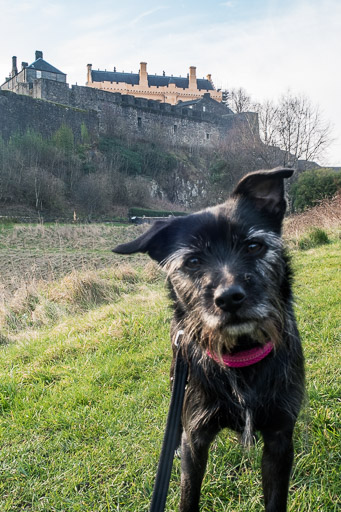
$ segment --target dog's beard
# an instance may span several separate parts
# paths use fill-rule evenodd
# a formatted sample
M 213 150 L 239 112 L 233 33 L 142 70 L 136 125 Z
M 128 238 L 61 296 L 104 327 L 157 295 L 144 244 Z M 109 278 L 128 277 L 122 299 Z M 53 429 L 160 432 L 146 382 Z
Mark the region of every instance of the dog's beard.
M 218 316 L 214 315 L 210 315 L 206 313 L 203 317 L 201 344 L 212 353 L 214 353 L 221 362 L 224 354 L 229 353 L 238 345 L 241 337 L 246 336 L 251 340 L 262 345 L 271 340 L 276 347 L 280 341 L 280 334 L 279 319 L 269 317 L 258 319 L 239 321 L 234 323 L 222 322 Z
M 221 316 L 215 315 L 210 314 L 205 312 L 203 315 L 203 322 L 207 327 L 209 329 L 214 331 L 218 330 L 227 334 L 232 335 L 236 335 L 249 334 L 254 331 L 257 324 L 256 320 L 240 320 L 233 322 L 234 321 L 226 322 L 225 320 L 222 322 Z

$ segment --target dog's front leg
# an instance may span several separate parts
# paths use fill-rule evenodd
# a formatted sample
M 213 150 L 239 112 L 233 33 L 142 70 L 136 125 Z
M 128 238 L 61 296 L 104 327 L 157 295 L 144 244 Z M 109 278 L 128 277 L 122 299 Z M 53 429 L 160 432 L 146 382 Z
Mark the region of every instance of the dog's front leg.
M 262 461 L 262 477 L 265 505 L 266 512 L 286 512 L 287 508 L 287 501 L 289 482 L 293 460 L 293 448 L 292 437 L 293 429 L 282 431 L 263 431 L 264 447 Z
M 195 433 L 192 437 L 193 441 L 190 445 L 185 431 L 182 435 L 181 452 L 181 491 L 180 512 L 199 512 L 199 501 L 202 482 L 206 467 L 209 447 L 217 432 Z

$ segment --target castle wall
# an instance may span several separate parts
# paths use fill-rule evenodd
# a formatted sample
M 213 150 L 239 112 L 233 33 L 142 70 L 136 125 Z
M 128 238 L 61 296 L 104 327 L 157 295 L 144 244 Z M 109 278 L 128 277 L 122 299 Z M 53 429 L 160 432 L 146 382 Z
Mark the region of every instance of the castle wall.
M 56 132 L 64 123 L 73 129 L 76 141 L 81 139 L 81 127 L 84 122 L 90 133 L 98 133 L 99 125 L 98 117 L 97 113 L 91 110 L 83 110 L 70 107 L 62 106 L 46 101 L 37 99 L 33 99 L 27 96 L 0 90 L 0 133 L 4 139 L 8 139 L 12 134 L 20 132 L 22 133 L 29 129 L 42 133 L 45 136 L 49 136 Z
M 53 80 L 34 80 L 33 84 L 32 97 L 44 99 L 53 102 L 63 105 L 71 105 L 70 100 L 70 89 L 67 83 L 58 82 Z
M 23 131 L 30 128 L 47 135 L 54 133 L 62 124 L 66 124 L 73 129 L 76 139 L 80 137 L 82 122 L 86 125 L 89 131 L 98 134 L 105 131 L 116 132 L 120 130 L 142 137 L 157 138 L 163 137 L 175 145 L 198 146 L 213 145 L 226 138 L 231 130 L 240 129 L 250 131 L 251 126 L 254 134 L 258 135 L 258 121 L 257 114 L 230 114 L 228 108 L 225 115 L 221 115 L 223 105 L 216 106 L 214 101 L 208 98 L 205 108 L 197 109 L 181 108 L 181 105 L 173 106 L 169 104 L 82 86 L 73 86 L 69 88 L 68 84 L 50 80 L 39 79 L 30 84 L 21 84 L 20 95 L 0 90 L 0 132 L 6 138 L 18 130 Z
M 84 108 L 94 108 L 99 112 L 100 131 L 123 129 L 137 136 L 160 137 L 166 137 L 168 141 L 175 144 L 194 145 L 201 145 L 217 141 L 219 137 L 219 130 L 211 118 L 204 120 L 200 112 L 193 112 L 187 109 L 179 110 L 170 105 L 131 96 L 108 92 L 85 87 L 73 86 L 70 95 L 70 103 L 74 106 Z
M 206 108 L 200 110 L 179 105 L 175 106 L 169 104 L 101 90 L 79 86 L 72 86 L 69 101 L 71 105 L 81 108 L 93 108 L 99 112 L 100 130 L 106 130 L 109 121 L 114 127 L 115 122 L 119 124 L 124 122 L 127 130 L 137 135 L 159 136 L 164 135 L 170 143 L 182 145 L 212 145 L 225 138 L 230 131 L 236 129 L 241 130 L 259 138 L 258 121 L 257 113 L 233 114 L 228 108 L 226 116 L 221 114 L 225 107 L 209 99 L 205 102 Z

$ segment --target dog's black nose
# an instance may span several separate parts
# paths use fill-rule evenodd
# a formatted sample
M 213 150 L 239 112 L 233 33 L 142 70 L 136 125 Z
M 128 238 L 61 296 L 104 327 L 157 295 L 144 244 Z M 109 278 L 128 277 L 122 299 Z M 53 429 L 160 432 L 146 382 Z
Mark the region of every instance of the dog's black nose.
M 246 294 L 244 290 L 241 286 L 235 285 L 223 290 L 218 294 L 214 298 L 216 306 L 225 311 L 234 312 L 238 310 L 246 299 Z

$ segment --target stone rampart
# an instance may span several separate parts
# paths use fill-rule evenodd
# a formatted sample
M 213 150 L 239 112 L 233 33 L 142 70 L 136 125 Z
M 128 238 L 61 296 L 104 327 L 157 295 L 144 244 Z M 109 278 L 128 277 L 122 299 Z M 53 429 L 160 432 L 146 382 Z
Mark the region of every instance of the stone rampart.
M 79 140 L 81 136 L 81 129 L 82 123 L 86 125 L 90 133 L 98 133 L 99 127 L 99 121 L 97 112 L 90 110 L 84 110 L 78 109 L 68 106 L 61 106 L 45 100 L 35 99 L 24 95 L 20 95 L 7 91 L 0 91 L 0 133 L 4 139 L 8 139 L 13 133 L 22 133 L 29 129 L 42 133 L 45 136 L 49 136 L 56 132 L 63 124 L 70 126 L 74 133 L 76 140 Z
M 199 111 L 180 104 L 173 106 L 169 104 L 101 90 L 88 87 L 74 85 L 70 88 L 66 83 L 43 79 L 38 79 L 22 90 L 22 94 L 17 94 L 6 91 L 0 91 L 0 131 L 5 139 L 18 130 L 22 132 L 30 128 L 47 135 L 54 133 L 63 124 L 67 124 L 74 131 L 76 139 L 80 137 L 81 125 L 85 124 L 90 132 L 97 134 L 104 131 L 121 129 L 136 136 L 147 137 L 165 137 L 167 141 L 175 145 L 196 146 L 216 144 L 220 140 L 226 138 L 232 129 L 244 129 L 246 133 L 251 131 L 258 136 L 258 115 L 253 113 L 241 114 L 232 114 L 226 109 L 227 114 L 219 115 L 218 108 L 224 108 L 220 103 L 217 107 L 213 100 L 208 100 L 208 106 Z

